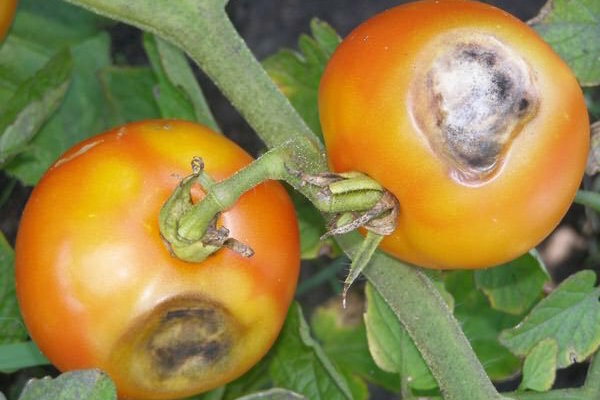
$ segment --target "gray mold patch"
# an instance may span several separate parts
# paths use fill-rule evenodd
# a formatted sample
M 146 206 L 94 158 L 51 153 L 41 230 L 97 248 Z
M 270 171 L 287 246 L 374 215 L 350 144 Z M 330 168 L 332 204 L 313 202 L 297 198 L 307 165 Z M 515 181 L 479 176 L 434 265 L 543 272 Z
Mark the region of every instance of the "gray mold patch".
M 453 170 L 452 175 L 467 183 L 485 180 L 496 171 L 515 136 L 519 133 L 526 122 L 536 113 L 538 98 L 528 64 L 517 54 L 491 35 L 475 34 L 464 35 L 454 33 L 433 45 L 436 56 L 426 61 L 428 65 L 412 84 L 411 91 L 412 99 L 409 106 L 421 131 L 427 136 L 434 151 L 444 158 Z

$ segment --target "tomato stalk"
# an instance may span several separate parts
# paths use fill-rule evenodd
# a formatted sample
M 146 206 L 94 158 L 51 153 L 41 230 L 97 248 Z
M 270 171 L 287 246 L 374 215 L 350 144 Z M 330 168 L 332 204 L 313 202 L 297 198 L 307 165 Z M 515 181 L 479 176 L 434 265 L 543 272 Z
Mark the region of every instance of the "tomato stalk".
M 296 169 L 309 173 L 322 173 L 327 171 L 322 145 L 267 75 L 233 27 L 226 14 L 224 0 L 180 0 L 176 2 L 150 2 L 139 0 L 66 0 L 101 14 L 157 34 L 184 49 L 216 84 L 254 129 L 269 148 L 276 148 L 294 138 L 294 157 Z M 383 296 L 411 336 L 438 382 L 446 400 L 483 399 L 487 400 L 502 399 L 490 381 L 454 317 L 429 280 L 419 269 L 402 263 L 376 251 L 365 270 L 365 275 Z M 347 253 L 353 254 L 362 241 L 357 233 L 350 233 L 339 237 L 339 242 Z M 297 189 L 310 198 L 315 189 L 307 185 L 298 185 Z M 236 190 L 229 182 L 220 189 Z
M 198 158 L 192 161 L 193 174 L 183 179 L 162 207 L 159 217 L 160 231 L 171 252 L 180 259 L 190 262 L 201 262 L 225 245 L 245 256 L 252 256 L 252 250 L 228 235 L 227 227 L 216 228 L 216 222 L 219 214 L 231 208 L 242 194 L 267 180 L 283 180 L 300 190 L 324 213 L 335 213 L 340 217 L 332 219 L 332 228 L 325 236 L 350 232 L 363 225 L 373 233 L 365 242 L 370 242 L 373 234 L 381 236 L 394 230 L 398 204 L 393 196 L 372 179 L 361 173 L 308 175 L 296 172 L 299 163 L 295 155 L 297 144 L 292 140 L 284 144 L 272 149 L 253 162 L 230 177 L 220 182 L 215 182 L 203 170 L 203 162 Z M 365 265 L 377 245 L 368 247 L 363 245 L 355 256 L 362 255 L 360 263 L 352 264 L 362 268 L 352 268 L 354 278 L 348 281 L 347 285 L 353 281 Z M 191 189 L 195 183 L 200 183 L 206 195 L 195 205 L 192 200 Z

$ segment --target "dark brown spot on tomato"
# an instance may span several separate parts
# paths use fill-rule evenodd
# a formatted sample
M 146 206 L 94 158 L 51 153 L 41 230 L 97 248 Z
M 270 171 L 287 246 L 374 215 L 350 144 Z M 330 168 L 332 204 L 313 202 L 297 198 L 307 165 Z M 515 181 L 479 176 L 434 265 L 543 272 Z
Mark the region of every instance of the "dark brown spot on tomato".
M 537 111 L 538 100 L 533 76 L 527 63 L 517 54 L 491 35 L 480 33 L 465 35 L 455 31 L 434 43 L 435 51 L 423 50 L 427 54 L 435 54 L 412 83 L 409 106 L 419 128 L 427 138 L 432 148 L 443 160 L 449 168 L 450 175 L 462 183 L 477 184 L 489 179 L 503 162 L 513 140 Z

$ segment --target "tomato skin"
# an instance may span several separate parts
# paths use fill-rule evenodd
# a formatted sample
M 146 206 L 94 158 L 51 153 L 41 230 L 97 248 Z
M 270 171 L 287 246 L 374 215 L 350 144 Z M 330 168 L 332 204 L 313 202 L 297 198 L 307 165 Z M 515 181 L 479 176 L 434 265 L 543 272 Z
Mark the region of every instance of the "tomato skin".
M 483 3 L 456 0 L 409 2 L 373 17 L 359 26 L 341 43 L 326 67 L 319 89 L 319 110 L 330 167 L 336 171 L 361 171 L 371 176 L 394 194 L 399 199 L 400 209 L 397 230 L 382 242 L 381 248 L 397 258 L 423 267 L 440 269 L 489 267 L 511 260 L 535 246 L 554 229 L 568 209 L 582 178 L 589 145 L 589 122 L 581 90 L 569 68 L 531 28 L 503 11 Z M 472 33 L 499 41 L 528 66 L 538 102 L 537 107 L 512 141 L 496 171 L 490 177 L 474 183 L 454 179 L 449 165 L 436 151 L 416 119 L 413 100 L 423 89 L 414 85 L 442 52 L 440 43 L 453 35 L 461 37 Z
M 238 377 L 258 361 L 272 345 L 282 325 L 294 292 L 299 269 L 299 241 L 294 209 L 283 187 L 275 182 L 263 183 L 242 196 L 232 208 L 222 214 L 221 220 L 234 237 L 252 247 L 255 255 L 247 259 L 228 249 L 222 249 L 201 263 L 186 263 L 170 255 L 159 234 L 158 211 L 182 176 L 190 174 L 190 162 L 193 156 L 203 156 L 206 171 L 216 180 L 223 180 L 250 162 L 252 157 L 224 137 L 194 123 L 170 120 L 151 120 L 128 124 L 91 138 L 70 149 L 48 170 L 32 193 L 22 216 L 16 244 L 16 271 L 17 295 L 22 314 L 30 334 L 41 350 L 60 370 L 99 368 L 105 370 L 116 383 L 121 399 L 168 399 L 184 397 L 219 386 Z M 207 334 L 207 342 L 196 343 L 176 332 L 186 329 Z M 188 360 L 174 345 L 183 346 L 193 356 Z M 191 378 L 178 373 L 178 367 L 192 373 Z M 167 334 L 173 334 L 174 340 L 163 344 Z M 196 367 L 199 362 L 209 364 L 210 368 Z
M 17 4 L 17 0 L 3 0 L 0 3 L 0 42 L 3 40 L 10 27 L 16 10 Z

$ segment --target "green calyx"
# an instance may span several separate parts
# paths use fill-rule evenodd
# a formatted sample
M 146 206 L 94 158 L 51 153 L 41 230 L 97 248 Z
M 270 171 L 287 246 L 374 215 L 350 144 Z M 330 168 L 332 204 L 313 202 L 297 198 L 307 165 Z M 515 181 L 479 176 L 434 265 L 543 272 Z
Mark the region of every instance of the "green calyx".
M 360 172 L 349 172 L 345 173 L 326 173 L 314 175 L 298 174 L 302 185 L 313 185 L 319 189 L 315 195 L 319 207 L 323 212 L 334 213 L 329 223 L 329 229 L 321 238 L 348 233 L 362 227 L 368 230 L 366 237 L 359 248 L 352 256 L 352 264 L 344 283 L 343 298 L 344 308 L 346 303 L 346 298 L 349 288 L 367 266 L 379 244 L 385 236 L 390 234 L 395 230 L 399 208 L 399 203 L 395 196 L 370 177 Z
M 346 173 L 327 173 L 312 175 L 297 173 L 303 185 L 311 185 L 320 188 L 314 196 L 315 203 L 321 211 L 334 214 L 329 225 L 329 230 L 325 233 L 324 237 L 347 233 L 361 227 L 382 236 L 388 235 L 395 230 L 399 204 L 393 194 L 367 175 L 359 172 L 348 172 Z
M 183 235 L 180 228 L 181 224 L 194 209 L 191 193 L 191 189 L 194 184 L 199 184 L 207 191 L 214 183 L 210 177 L 203 171 L 203 161 L 199 158 L 195 158 L 192 162 L 192 174 L 182 179 L 160 210 L 159 217 L 160 232 L 164 242 L 171 254 L 184 261 L 191 262 L 200 262 L 223 247 L 229 248 L 246 257 L 252 256 L 253 252 L 251 248 L 233 238 L 229 237 L 229 230 L 224 227 L 216 227 L 219 213 L 214 216 L 206 227 L 199 227 L 198 231 L 190 231 Z

